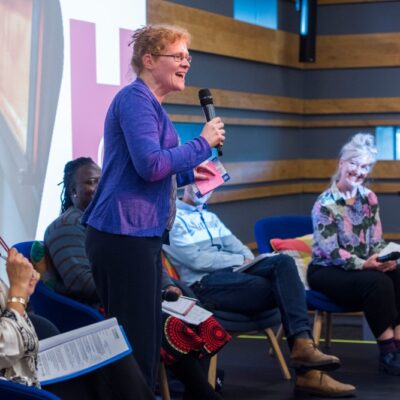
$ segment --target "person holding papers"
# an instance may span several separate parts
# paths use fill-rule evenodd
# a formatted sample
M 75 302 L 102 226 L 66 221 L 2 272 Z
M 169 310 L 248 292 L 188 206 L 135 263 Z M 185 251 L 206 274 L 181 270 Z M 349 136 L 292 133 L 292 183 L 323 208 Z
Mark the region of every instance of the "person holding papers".
M 198 198 L 190 188 L 186 188 L 182 200 L 177 200 L 177 216 L 170 234 L 170 245 L 164 245 L 163 249 L 179 274 L 182 281 L 191 287 L 203 305 L 211 311 L 216 310 L 237 312 L 250 316 L 278 306 L 282 316 L 282 321 L 291 351 L 291 363 L 298 371 L 296 391 L 337 397 L 352 395 L 356 389 L 352 386 L 340 383 L 321 371 L 333 370 L 341 366 L 338 357 L 325 354 L 318 350 L 313 340 L 308 319 L 304 288 L 301 282 L 294 261 L 289 257 L 282 254 L 264 258 L 243 272 L 235 272 L 234 268 L 248 262 L 254 258 L 252 252 L 238 239 L 230 231 L 215 214 L 208 211 L 205 206 L 205 198 Z
M 29 386 L 41 387 L 38 377 L 37 368 L 37 363 L 39 347 L 39 340 L 35 330 L 35 322 L 39 319 L 42 326 L 42 331 L 47 320 L 30 313 L 32 320 L 26 312 L 26 308 L 30 297 L 34 292 L 36 284 L 41 276 L 27 259 L 15 249 L 4 248 L 6 253 L 1 252 L 1 256 L 6 259 L 6 267 L 9 283 L 9 288 L 0 279 L 0 379 L 5 379 Z M 77 377 L 48 385 L 45 389 L 55 394 L 64 400 L 75 400 L 78 393 L 79 400 L 129 400 L 153 400 L 154 398 L 132 356 L 127 356 L 119 360 L 95 370 Z M 55 334 L 55 327 L 46 331 L 50 336 Z M 0 243 L 6 247 L 0 236 Z
M 376 161 L 377 150 L 374 144 L 374 137 L 369 134 L 358 133 L 341 149 L 337 171 L 332 178 L 332 186 L 319 196 L 312 210 L 312 217 L 314 229 L 314 240 L 312 262 L 308 269 L 308 282 L 311 288 L 320 291 L 342 306 L 363 311 L 371 329 L 377 340 L 380 352 L 379 361 L 380 369 L 389 374 L 400 375 L 400 271 L 397 260 L 379 262 L 378 255 L 388 245 L 383 240 L 377 195 L 366 187 L 365 183 L 371 172 Z
M 40 276 L 33 268 L 32 264 L 21 254 L 14 249 L 10 249 L 7 255 L 1 251 L 2 256 L 6 258 L 6 269 L 9 281 L 9 288 L 0 279 L 0 378 L 7 379 L 12 381 L 30 386 L 40 387 L 36 371 L 36 360 L 39 344 L 34 327 L 25 310 L 28 303 L 29 297 L 34 291 L 37 282 Z

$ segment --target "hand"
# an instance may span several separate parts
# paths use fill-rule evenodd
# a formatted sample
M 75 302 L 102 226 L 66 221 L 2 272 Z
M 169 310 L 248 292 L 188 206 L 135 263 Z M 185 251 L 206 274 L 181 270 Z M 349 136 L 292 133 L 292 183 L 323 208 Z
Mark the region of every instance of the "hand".
M 380 266 L 378 269 L 383 272 L 387 272 L 392 271 L 397 268 L 397 262 L 393 260 L 391 260 L 380 264 Z
M 378 269 L 381 263 L 380 263 L 376 260 L 378 256 L 378 254 L 374 254 L 371 256 L 366 260 L 365 261 L 363 265 L 363 269 Z
M 166 287 L 165 290 L 168 291 L 174 292 L 180 296 L 182 295 L 182 292 L 180 288 L 176 286 L 170 285 Z
M 9 296 L 15 296 L 27 299 L 33 292 L 40 275 L 35 271 L 32 265 L 27 258 L 26 258 L 14 248 L 9 251 L 6 263 L 6 269 L 10 285 L 9 292 Z
M 364 262 L 363 267 L 365 269 L 374 269 L 383 272 L 387 272 L 395 269 L 397 264 L 396 265 L 396 261 L 393 261 L 393 260 L 382 263 L 377 260 L 378 254 L 374 254 L 371 256 Z
M 244 265 L 252 261 L 252 259 L 246 258 L 244 258 L 244 261 L 242 265 Z
M 40 279 L 40 273 L 35 270 L 34 270 L 31 278 L 29 284 L 28 296 L 30 296 L 33 294 L 37 283 Z
M 215 117 L 204 125 L 204 127 L 200 135 L 209 143 L 210 147 L 215 147 L 219 145 L 223 146 L 225 139 L 225 135 L 224 124 L 220 117 Z
M 195 167 L 194 172 L 194 177 L 196 181 L 199 180 L 205 180 L 209 179 L 209 175 L 215 176 L 217 174 L 208 166 L 207 161 L 206 161 Z

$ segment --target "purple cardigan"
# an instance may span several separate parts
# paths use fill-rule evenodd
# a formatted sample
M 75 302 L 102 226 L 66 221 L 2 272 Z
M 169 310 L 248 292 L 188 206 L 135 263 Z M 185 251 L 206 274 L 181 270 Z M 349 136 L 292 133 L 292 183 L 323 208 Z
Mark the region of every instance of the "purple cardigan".
M 143 81 L 139 79 L 120 90 L 112 101 L 106 116 L 104 137 L 105 147 L 103 173 L 94 198 L 82 217 L 82 222 L 104 232 L 134 236 L 161 236 L 166 227 L 170 209 L 170 201 L 172 186 L 172 175 L 176 174 L 179 187 L 194 181 L 193 168 L 211 156 L 211 149 L 205 138 L 199 137 L 182 145 L 178 146 L 178 136 L 164 109 Z

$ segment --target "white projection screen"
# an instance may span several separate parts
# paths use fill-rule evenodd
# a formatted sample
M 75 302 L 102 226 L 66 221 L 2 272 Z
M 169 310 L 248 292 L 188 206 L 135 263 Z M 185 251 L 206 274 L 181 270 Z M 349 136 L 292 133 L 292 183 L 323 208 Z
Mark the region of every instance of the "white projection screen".
M 62 180 L 63 168 L 67 161 L 80 156 L 89 156 L 101 164 L 103 125 L 106 110 L 115 92 L 135 78 L 130 68 L 131 49 L 128 45 L 132 31 L 146 24 L 146 0 L 0 0 L 0 235 L 11 245 L 16 242 L 43 238 L 44 229 L 60 212 L 60 187 L 58 183 Z M 4 267 L 0 275 L 4 278 Z

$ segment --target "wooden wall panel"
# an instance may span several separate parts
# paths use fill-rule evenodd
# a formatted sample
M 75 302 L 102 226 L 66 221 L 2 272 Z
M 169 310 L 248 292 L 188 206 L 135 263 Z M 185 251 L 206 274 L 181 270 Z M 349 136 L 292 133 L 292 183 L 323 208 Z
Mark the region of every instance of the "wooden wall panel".
M 293 160 L 255 161 L 224 163 L 225 168 L 229 173 L 231 178 L 224 186 L 251 184 L 280 181 L 312 179 L 329 179 L 335 172 L 338 162 L 336 159 L 295 159 Z M 372 179 L 381 179 L 400 180 L 400 161 L 382 161 L 377 162 L 372 174 Z M 398 187 L 398 191 L 400 191 L 400 184 L 395 183 Z
M 337 160 L 317 159 L 296 159 L 292 160 L 258 161 L 251 161 L 231 163 L 224 163 L 225 168 L 229 172 L 231 179 L 224 185 L 236 185 L 251 184 L 267 182 L 308 179 L 328 179 L 334 174 L 337 164 Z M 395 177 L 400 178 L 400 161 L 396 167 L 390 165 L 391 162 L 387 162 L 392 173 L 384 177 Z
M 279 96 L 264 95 L 251 93 L 211 88 L 214 104 L 219 107 L 241 109 L 248 110 L 271 111 L 301 114 L 303 111 L 303 100 L 298 98 L 294 98 Z M 198 95 L 199 87 L 187 86 L 183 92 L 174 92 L 168 95 L 165 99 L 165 103 L 170 104 L 199 105 Z
M 232 179 L 226 183 L 221 190 L 216 192 L 212 198 L 212 203 L 222 203 L 267 197 L 299 194 L 306 193 L 320 193 L 329 186 L 330 179 L 337 167 L 337 160 L 317 159 L 301 159 L 297 160 L 261 161 L 230 163 L 223 163 Z M 371 189 L 379 193 L 400 193 L 400 161 L 378 161 L 372 175 Z M 246 185 L 258 184 L 257 186 L 242 188 L 231 188 L 231 186 Z M 393 180 L 392 182 L 374 181 L 378 179 Z M 314 182 L 304 182 L 305 179 L 318 179 Z M 296 182 L 284 183 L 289 180 Z M 265 182 L 265 185 L 258 185 Z
M 276 184 L 237 189 L 216 191 L 213 195 L 210 201 L 211 204 L 220 203 L 224 203 L 236 201 L 252 200 L 252 199 L 305 194 L 317 194 L 321 193 L 329 187 L 330 183 L 329 179 L 327 179 L 323 182 L 303 182 L 287 184 Z M 400 183 L 389 183 L 379 182 L 369 184 L 369 186 L 374 192 L 384 194 L 400 194 Z
M 308 100 L 306 99 L 256 94 L 247 92 L 242 92 L 210 88 L 216 107 L 249 110 L 279 112 L 303 115 L 346 114 L 389 113 L 400 112 L 400 97 L 371 98 L 323 99 Z M 182 92 L 174 92 L 167 96 L 165 100 L 165 104 L 198 105 L 198 87 L 189 86 Z M 307 124 L 317 126 L 324 124 L 329 127 L 328 122 L 316 122 L 304 122 Z M 353 123 L 347 122 L 350 126 L 354 126 Z
M 392 0 L 318 0 L 318 5 L 324 5 L 343 4 L 372 3 L 383 2 L 394 1 Z
M 225 185 L 234 185 L 254 183 L 280 181 L 298 179 L 299 177 L 299 172 L 301 163 L 300 160 L 277 160 L 275 161 L 253 161 L 230 163 L 224 163 L 225 168 L 229 173 L 231 178 Z
M 235 20 L 228 17 L 181 5 L 159 0 L 148 0 L 148 23 L 166 23 L 179 25 L 188 29 L 192 36 L 191 49 L 198 51 L 267 63 L 301 68 L 301 63 L 298 62 L 298 35 L 282 31 L 269 29 Z
M 279 30 L 273 30 L 246 23 L 227 17 L 165 1 L 155 0 L 148 0 L 148 22 L 153 23 L 167 23 L 180 25 L 187 28 L 191 33 L 193 38 L 191 46 L 193 50 L 271 64 L 292 67 L 301 69 L 330 68 L 354 68 L 400 66 L 400 33 L 388 33 L 353 35 L 320 35 L 317 39 L 317 52 L 316 63 L 298 63 L 298 35 Z
M 311 120 L 297 119 L 270 119 L 230 117 L 223 117 L 224 123 L 227 125 L 277 127 L 304 128 L 332 128 L 355 127 L 397 126 L 400 126 L 400 119 L 328 119 L 319 120 L 315 119 Z M 173 114 L 168 114 L 173 122 L 188 123 L 205 123 L 204 115 Z
M 236 125 L 251 126 L 288 127 L 299 128 L 304 126 L 304 121 L 300 119 L 269 119 L 230 117 L 225 117 L 224 115 L 223 120 L 226 125 Z M 189 123 L 204 123 L 205 119 L 203 115 L 174 114 L 169 114 L 170 119 L 174 122 Z M 400 119 L 397 121 L 400 126 Z
M 308 69 L 335 68 L 344 68 L 387 67 L 400 66 L 400 33 L 380 33 L 376 34 L 338 35 L 318 35 L 316 43 L 316 63 L 305 64 L 304 67 Z
M 375 97 L 377 98 L 362 98 L 340 99 L 328 99 L 306 100 L 304 102 L 304 114 L 341 114 L 364 113 L 391 113 L 400 112 L 400 97 L 391 97 L 381 98 Z

